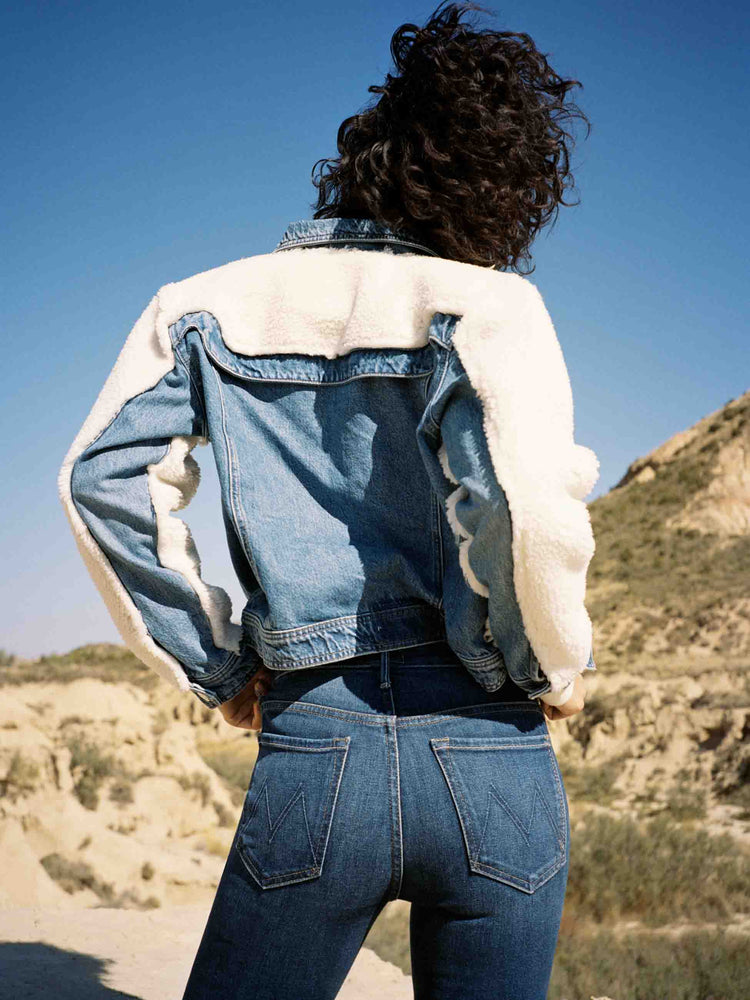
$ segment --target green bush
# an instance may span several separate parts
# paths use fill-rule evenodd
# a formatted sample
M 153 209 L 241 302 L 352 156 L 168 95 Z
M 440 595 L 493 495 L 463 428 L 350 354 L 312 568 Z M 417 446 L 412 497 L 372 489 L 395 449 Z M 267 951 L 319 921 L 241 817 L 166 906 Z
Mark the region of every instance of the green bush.
M 233 827 L 236 823 L 237 817 L 224 806 L 223 803 L 214 800 L 213 805 L 218 817 L 220 827 L 229 828 Z
M 15 684 L 38 682 L 68 682 L 85 676 L 110 682 L 128 682 L 151 692 L 163 683 L 157 674 L 134 656 L 125 646 L 108 643 L 83 645 L 65 654 L 53 654 L 42 656 L 35 660 L 24 660 L 5 653 L 8 663 L 0 663 L 4 667 L 2 683 Z
M 134 802 L 133 786 L 132 781 L 127 778 L 118 778 L 111 784 L 109 795 L 110 800 L 122 805 Z
M 750 784 L 742 784 L 729 790 L 723 797 L 727 803 L 740 809 L 740 818 L 745 819 L 750 819 Z
M 612 801 L 617 796 L 613 785 L 623 770 L 629 756 L 622 754 L 596 765 L 575 765 L 561 758 L 560 766 L 566 793 L 570 799 L 578 801 L 590 801 L 605 805 Z
M 202 807 L 204 807 L 209 803 L 211 790 L 209 776 L 200 772 L 195 771 L 188 775 L 180 775 L 177 779 L 182 789 L 187 791 L 196 790 L 200 793 Z
M 152 895 L 143 900 L 132 889 L 125 889 L 116 898 L 106 905 L 112 908 L 119 908 L 141 910 L 141 911 L 161 907 L 161 902 L 158 897 Z
M 205 763 L 231 788 L 238 790 L 242 793 L 242 799 L 247 790 L 257 754 L 257 741 L 253 738 L 236 738 L 225 741 L 199 742 L 197 749 Z
M 705 819 L 707 814 L 706 790 L 696 787 L 689 779 L 683 778 L 674 784 L 666 799 L 666 807 L 672 817 L 675 821 Z
M 626 1000 L 748 1000 L 748 938 L 742 935 L 727 933 L 724 928 L 684 932 L 673 938 L 663 934 L 630 933 L 620 936 L 605 928 L 590 937 L 579 933 L 560 933 L 548 996 L 549 1000 L 583 1000 L 603 996 Z
M 651 927 L 678 920 L 721 920 L 736 912 L 746 912 L 750 904 L 750 852 L 728 834 L 713 836 L 703 830 L 683 829 L 663 814 L 641 825 L 629 817 L 616 818 L 606 814 L 591 812 L 571 829 L 571 857 L 565 907 L 600 922 L 621 917 L 639 919 Z
M 95 874 L 92 868 L 87 862 L 78 860 L 70 860 L 57 853 L 52 853 L 43 857 L 40 862 L 51 878 L 55 880 L 65 892 L 72 894 L 85 888 L 89 888 L 101 899 L 109 905 L 114 901 L 114 891 L 111 884 L 102 882 Z
M 17 749 L 12 756 L 8 771 L 4 779 L 0 783 L 0 796 L 7 796 L 13 800 L 19 797 L 33 792 L 39 777 L 39 767 L 36 762 L 22 755 Z
M 122 771 L 112 755 L 103 753 L 98 745 L 85 739 L 78 734 L 66 740 L 66 744 L 71 753 L 71 771 L 80 769 L 81 775 L 74 785 L 74 792 L 83 806 L 93 811 L 98 807 L 100 786 L 104 779 Z

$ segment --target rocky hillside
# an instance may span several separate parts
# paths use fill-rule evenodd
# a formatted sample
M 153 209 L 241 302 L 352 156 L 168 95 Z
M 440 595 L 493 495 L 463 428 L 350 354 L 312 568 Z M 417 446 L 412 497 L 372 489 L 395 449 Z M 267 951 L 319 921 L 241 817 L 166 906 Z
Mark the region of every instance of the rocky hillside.
M 750 390 L 632 463 L 613 489 L 589 505 L 597 548 L 589 570 L 587 600 L 595 630 L 595 658 L 599 668 L 628 670 L 640 674 L 661 675 L 675 672 L 686 675 L 706 667 L 740 667 L 750 664 Z
M 214 894 L 252 770 L 257 743 L 253 734 L 236 731 L 195 699 L 155 684 L 116 647 L 100 646 L 95 664 L 87 647 L 66 656 L 27 664 L 25 670 L 40 679 L 25 679 L 23 663 L 13 664 L 14 681 L 0 687 L 0 854 L 4 861 L 0 908 L 21 913 L 97 907 L 162 911 L 168 924 L 173 907 L 194 907 L 191 926 L 195 940 Z M 712 670 L 636 682 L 626 671 L 600 671 L 590 676 L 586 711 L 572 719 L 548 723 L 571 806 L 574 858 L 554 998 L 601 996 L 629 1000 L 634 955 L 657 976 L 665 960 L 663 933 L 708 934 L 707 919 L 732 932 L 726 944 L 700 936 L 687 945 L 687 961 L 704 962 L 695 977 L 719 965 L 734 977 L 744 946 L 731 943 L 750 932 L 746 903 L 750 895 L 750 696 L 747 670 Z M 371 930 L 365 945 L 408 974 L 408 903 L 397 901 L 388 905 Z M 638 842 L 623 824 L 667 817 L 657 859 L 648 832 Z M 705 833 L 732 835 L 712 849 L 696 838 Z M 651 927 L 650 887 L 659 894 L 658 927 Z M 174 948 L 175 977 L 185 976 L 184 953 Z M 128 681 L 105 679 L 117 663 Z M 634 881 L 645 890 L 622 906 Z M 603 943 L 592 936 L 604 928 L 616 936 Z M 589 815 L 615 824 L 598 830 Z M 695 881 L 695 863 L 704 868 L 699 886 Z M 616 969 L 597 965 L 605 954 Z M 389 970 L 378 967 L 378 984 Z M 39 924 L 29 916 L 30 935 Z M 373 981 L 364 979 L 363 997 Z
M 253 734 L 228 727 L 219 716 L 198 702 L 161 685 L 148 690 L 131 681 L 117 682 L 84 676 L 88 666 L 71 658 L 47 658 L 48 673 L 56 679 L 5 684 L 0 699 L 0 851 L 7 864 L 0 888 L 0 907 L 33 906 L 78 907 L 100 905 L 144 908 L 202 902 L 212 897 L 239 816 L 244 786 L 249 779 L 258 744 Z

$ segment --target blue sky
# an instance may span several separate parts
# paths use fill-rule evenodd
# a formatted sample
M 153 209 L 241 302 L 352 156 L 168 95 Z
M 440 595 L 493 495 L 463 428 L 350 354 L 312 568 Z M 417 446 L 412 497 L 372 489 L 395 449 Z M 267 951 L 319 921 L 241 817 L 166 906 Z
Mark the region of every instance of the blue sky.
M 272 249 L 289 221 L 311 217 L 316 192 L 310 181 L 314 161 L 334 155 L 339 122 L 373 100 L 367 89 L 392 69 L 388 46 L 393 29 L 407 20 L 422 24 L 438 2 L 318 3 L 144 3 L 27 3 L 4 6 L 2 82 L 5 118 L 2 184 L 4 363 L 0 399 L 5 516 L 1 528 L 0 647 L 27 656 L 64 651 L 88 641 L 121 641 L 78 554 L 56 491 L 56 474 L 135 320 L 159 286 L 231 260 Z M 580 129 L 573 164 L 581 205 L 561 209 L 558 222 L 535 242 L 533 280 L 545 298 L 566 357 L 575 399 L 576 440 L 597 451 L 602 476 L 590 500 L 610 490 L 632 461 L 750 387 L 747 341 L 748 165 L 750 161 L 746 59 L 750 22 L 744 3 L 540 2 L 506 4 L 478 17 L 479 24 L 529 33 L 559 73 L 582 81 L 575 98 L 594 124 L 588 140 Z M 226 555 L 210 449 L 197 449 L 204 483 L 185 516 L 195 536 L 206 580 L 230 591 L 238 621 L 242 595 Z

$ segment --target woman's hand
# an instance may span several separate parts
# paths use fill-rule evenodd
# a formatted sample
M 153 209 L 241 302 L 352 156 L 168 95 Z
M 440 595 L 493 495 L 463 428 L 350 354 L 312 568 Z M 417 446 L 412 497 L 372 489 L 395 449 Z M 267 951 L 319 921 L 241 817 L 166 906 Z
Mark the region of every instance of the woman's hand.
M 262 723 L 259 699 L 268 690 L 273 679 L 273 672 L 264 666 L 255 673 L 245 687 L 231 699 L 217 707 L 226 722 L 232 726 L 257 732 L 262 728 Z
M 585 700 L 585 688 L 583 674 L 578 674 L 575 679 L 574 684 L 573 693 L 569 699 L 561 706 L 552 706 L 540 700 L 540 703 L 544 712 L 548 719 L 555 720 L 569 717 L 579 712 L 583 709 Z

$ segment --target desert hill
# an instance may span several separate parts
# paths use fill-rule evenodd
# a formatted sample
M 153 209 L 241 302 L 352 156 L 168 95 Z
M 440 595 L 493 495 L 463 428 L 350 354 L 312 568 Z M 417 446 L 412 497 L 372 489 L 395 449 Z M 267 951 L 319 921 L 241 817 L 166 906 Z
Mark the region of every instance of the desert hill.
M 750 389 L 631 464 L 622 478 L 609 492 L 589 505 L 597 545 L 588 576 L 587 603 L 595 629 L 595 660 L 600 668 L 625 668 L 637 673 L 691 673 L 693 669 L 712 666 L 723 668 L 750 665 Z

